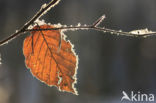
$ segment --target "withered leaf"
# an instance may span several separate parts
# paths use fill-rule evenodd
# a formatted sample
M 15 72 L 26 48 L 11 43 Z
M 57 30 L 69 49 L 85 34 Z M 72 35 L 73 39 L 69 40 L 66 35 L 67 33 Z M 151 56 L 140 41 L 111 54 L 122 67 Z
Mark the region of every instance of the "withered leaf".
M 30 36 L 26 37 L 24 41 L 23 50 L 23 54 L 24 52 L 26 66 L 28 67 L 33 75 L 34 76 L 41 81 L 50 86 L 54 86 L 58 87 L 59 90 L 62 91 L 72 92 L 73 94 L 77 94 L 77 92 L 74 86 L 74 85 L 76 82 L 76 74 L 77 70 L 78 58 L 74 51 L 73 50 L 72 43 L 71 45 L 70 41 L 66 41 L 64 37 L 61 39 L 61 35 L 63 36 L 65 35 L 60 33 L 62 32 L 59 30 L 46 30 L 41 31 L 32 31 Z M 39 29 L 54 28 L 54 26 L 45 24 L 46 25 L 36 26 L 32 29 Z M 60 39 L 61 41 L 61 48 L 59 48 L 60 43 Z

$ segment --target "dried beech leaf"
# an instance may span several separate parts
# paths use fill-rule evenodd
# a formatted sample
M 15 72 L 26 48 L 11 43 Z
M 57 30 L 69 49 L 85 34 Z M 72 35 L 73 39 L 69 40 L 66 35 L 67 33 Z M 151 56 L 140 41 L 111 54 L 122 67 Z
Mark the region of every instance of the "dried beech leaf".
M 76 74 L 77 70 L 78 58 L 74 51 L 73 52 L 73 47 L 70 41 L 66 41 L 64 37 L 61 39 L 61 35 L 63 36 L 66 36 L 59 31 L 60 30 L 48 30 L 44 31 L 35 31 L 31 32 L 31 35 L 25 38 L 23 47 L 23 51 L 25 58 L 25 62 L 27 67 L 30 68 L 31 72 L 33 75 L 34 76 L 41 81 L 50 86 L 54 86 L 58 87 L 60 91 L 64 91 L 71 92 L 74 94 L 77 94 L 77 92 L 75 88 L 74 89 L 74 85 L 76 82 Z M 36 26 L 32 29 L 38 29 L 54 28 L 53 26 L 44 24 L 46 25 Z M 61 41 L 61 47 L 60 49 L 59 47 L 60 43 L 60 39 Z

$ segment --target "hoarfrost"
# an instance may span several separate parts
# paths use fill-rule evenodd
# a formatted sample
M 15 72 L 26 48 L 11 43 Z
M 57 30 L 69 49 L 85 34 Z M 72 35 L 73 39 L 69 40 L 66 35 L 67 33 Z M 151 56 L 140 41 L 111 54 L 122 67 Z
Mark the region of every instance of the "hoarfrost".
M 99 24 L 100 26 L 100 24 L 106 17 L 107 16 L 103 15 L 96 21 L 94 26 L 97 27 Z
M 42 5 L 41 8 L 43 9 L 48 5 L 46 3 Z
M 81 25 L 81 23 L 79 23 L 78 22 L 77 27 L 80 27 Z
M 129 32 L 132 34 L 142 35 L 147 34 L 155 33 L 156 32 L 151 31 L 146 28 L 147 29 L 134 30 Z
M 45 10 L 39 18 L 44 15 L 52 8 L 57 5 L 60 1 L 61 0 L 57 0 L 57 2 L 49 7 L 49 8 L 46 9 L 46 12 Z M 47 6 L 47 4 L 43 4 L 41 7 L 41 10 L 46 8 Z
M 46 23 L 44 19 L 40 20 L 41 19 L 36 19 L 35 23 L 34 21 L 35 24 L 29 26 L 28 29 L 33 29 L 34 26 L 36 26 L 36 24 L 41 25 L 47 24 Z

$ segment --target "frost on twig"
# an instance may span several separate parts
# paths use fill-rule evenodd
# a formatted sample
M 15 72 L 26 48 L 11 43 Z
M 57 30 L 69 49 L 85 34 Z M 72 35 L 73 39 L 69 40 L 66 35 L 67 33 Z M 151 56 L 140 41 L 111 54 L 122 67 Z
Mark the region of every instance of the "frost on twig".
M 94 22 L 92 26 L 95 27 L 99 26 L 102 21 L 106 18 L 105 15 L 103 15 L 98 19 L 96 19 L 98 20 Z
M 58 4 L 60 0 L 52 0 L 49 2 L 50 3 L 46 5 L 45 3 L 41 8 L 43 9 L 41 9 L 27 22 L 18 30 L 16 30 L 18 31 L 14 33 L 8 37 L 3 40 L 0 41 L 0 46 L 7 43 L 8 42 L 12 40 L 25 33 L 26 31 L 27 33 L 26 29 L 29 29 L 27 28 L 35 22 L 33 21 L 35 21 L 40 18 L 43 14 L 45 14 L 46 11 L 48 11 L 53 7 Z
M 61 0 L 54 0 L 52 1 L 48 4 L 46 4 L 46 3 L 42 5 L 40 11 L 44 10 L 44 11 L 39 17 L 39 18 L 44 15 L 52 8 L 57 5 L 60 1 Z M 55 2 L 55 4 L 51 5 L 51 2 Z M 49 7 L 49 5 L 50 5 L 50 6 Z
M 147 35 L 145 34 L 149 35 L 147 34 L 152 34 L 156 33 L 156 32 L 149 30 L 146 28 L 144 29 L 136 30 L 130 31 L 131 34 L 138 35 Z
M 29 29 L 33 29 L 33 27 L 37 25 L 38 23 L 38 25 L 42 25 L 46 24 L 45 20 L 44 19 L 40 20 L 41 19 L 36 19 L 34 22 L 34 24 L 32 24 L 27 28 Z
M 103 15 L 98 19 L 91 25 L 81 25 L 79 22 L 76 26 L 70 25 L 71 26 L 63 25 L 59 24 L 61 23 L 55 24 L 46 23 L 42 20 L 41 22 L 38 18 L 35 22 L 40 25 L 42 24 L 53 25 L 55 28 L 38 29 L 29 28 L 25 31 L 38 31 L 42 30 L 40 31 L 51 30 L 60 30 L 64 32 L 67 31 L 83 30 L 87 30 L 91 29 L 104 32 L 105 33 L 107 32 L 108 33 L 116 35 L 130 36 L 133 37 L 142 37 L 140 36 L 145 37 L 155 35 L 156 35 L 156 32 L 151 31 L 146 28 L 147 29 L 133 30 L 129 32 L 125 32 L 121 30 L 115 30 L 104 27 L 99 26 L 105 18 L 105 15 Z
M 148 29 L 134 30 L 133 30 L 129 32 L 120 31 L 107 28 L 99 26 L 104 19 L 105 19 L 105 15 L 103 15 L 98 19 L 91 25 L 81 25 L 79 22 L 77 26 L 71 26 L 55 25 L 56 28 L 47 28 L 43 30 L 56 30 L 67 31 L 72 30 L 70 31 L 81 30 L 86 30 L 91 29 L 104 32 L 105 34 L 106 32 L 111 34 L 127 36 L 138 37 L 144 37 L 156 35 L 156 32 L 150 31 Z M 46 24 L 44 21 L 45 20 L 39 20 L 40 17 L 47 13 L 50 9 L 58 4 L 61 0 L 51 0 L 48 4 L 44 4 L 42 5 L 40 10 L 22 27 L 10 36 L 7 38 L 1 41 L 0 42 L 0 46 L 7 43 L 13 39 L 17 37 L 26 32 L 35 31 L 41 30 L 42 29 L 38 29 L 34 30 L 33 27 L 37 24 L 41 25 Z M 47 25 L 52 25 L 48 23 Z

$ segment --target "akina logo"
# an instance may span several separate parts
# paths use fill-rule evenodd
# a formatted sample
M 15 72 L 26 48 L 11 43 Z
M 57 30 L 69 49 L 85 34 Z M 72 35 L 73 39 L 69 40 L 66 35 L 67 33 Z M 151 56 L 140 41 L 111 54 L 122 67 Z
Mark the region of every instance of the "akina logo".
M 154 94 L 150 94 L 142 93 L 139 91 L 137 92 L 131 91 L 130 94 L 128 94 L 124 91 L 122 91 L 122 95 L 124 96 L 121 97 L 121 101 L 133 101 L 131 102 L 135 101 L 138 102 L 136 101 L 141 102 L 153 102 L 155 99 L 155 95 Z

